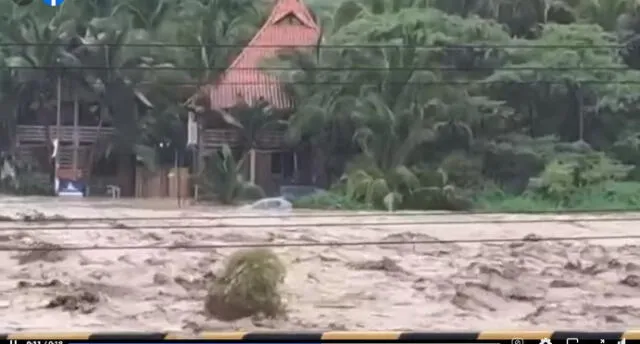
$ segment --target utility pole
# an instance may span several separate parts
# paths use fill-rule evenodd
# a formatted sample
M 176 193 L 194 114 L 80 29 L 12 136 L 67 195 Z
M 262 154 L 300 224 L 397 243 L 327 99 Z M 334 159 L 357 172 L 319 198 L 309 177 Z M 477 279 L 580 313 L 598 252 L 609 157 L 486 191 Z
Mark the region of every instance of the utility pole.
M 53 160 L 54 158 L 54 175 L 55 183 L 54 181 L 55 190 L 55 194 L 57 194 L 59 186 L 59 161 L 58 157 L 60 153 L 59 151 L 61 142 L 60 141 L 61 120 L 62 86 L 62 76 L 60 71 L 58 71 L 57 88 L 57 93 L 56 126 L 56 133 L 55 137 Z

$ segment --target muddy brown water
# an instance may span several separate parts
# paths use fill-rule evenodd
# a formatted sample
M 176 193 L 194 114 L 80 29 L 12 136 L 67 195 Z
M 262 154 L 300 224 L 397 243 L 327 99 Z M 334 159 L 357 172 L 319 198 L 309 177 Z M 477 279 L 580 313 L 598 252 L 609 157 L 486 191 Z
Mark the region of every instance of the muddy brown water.
M 0 293 L 0 331 L 128 331 L 337 330 L 448 330 L 535 329 L 617 330 L 638 326 L 640 318 L 640 243 L 636 238 L 616 240 L 455 244 L 376 245 L 339 247 L 290 247 L 277 249 L 290 269 L 285 285 L 289 310 L 288 319 L 270 320 L 246 319 L 230 323 L 207 319 L 202 311 L 207 277 L 216 272 L 231 249 L 201 250 L 104 250 L 16 252 L 0 251 Z M 0 214 L 7 216 L 31 212 L 68 217 L 117 217 L 120 224 L 89 222 L 66 224 L 94 230 L 42 230 L 48 223 L 26 223 L 15 229 L 16 223 L 0 222 L 0 246 L 28 247 L 201 244 L 231 244 L 235 243 L 436 240 L 520 238 L 532 236 L 636 235 L 638 221 L 558 222 L 559 217 L 547 216 L 545 223 L 483 223 L 487 219 L 535 219 L 534 215 L 426 215 L 401 218 L 416 223 L 392 226 L 384 224 L 400 220 L 385 213 L 376 213 L 361 218 L 319 217 L 240 218 L 217 220 L 196 220 L 191 217 L 238 214 L 236 210 L 200 206 L 177 209 L 175 201 L 153 202 L 64 200 L 41 198 L 2 198 L 0 202 Z M 427 224 L 434 220 L 469 221 L 462 224 Z M 159 229 L 135 229 L 136 224 L 171 227 Z M 127 222 L 129 217 L 149 217 L 147 221 Z M 175 220 L 151 220 L 155 217 L 175 217 Z M 199 228 L 179 228 L 189 224 L 203 225 Z M 231 228 L 206 226 L 222 224 L 235 225 Z M 361 222 L 379 222 L 375 225 L 362 226 Z M 326 222 L 337 223 L 333 226 L 316 226 Z

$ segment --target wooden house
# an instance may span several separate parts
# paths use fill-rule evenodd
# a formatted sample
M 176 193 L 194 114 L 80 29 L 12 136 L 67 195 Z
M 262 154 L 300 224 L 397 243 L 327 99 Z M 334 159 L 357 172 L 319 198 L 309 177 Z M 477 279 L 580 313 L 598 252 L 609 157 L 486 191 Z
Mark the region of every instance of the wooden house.
M 277 0 L 269 17 L 253 38 L 215 83 L 204 88 L 192 100 L 199 98 L 200 103 L 204 103 L 206 110 L 198 114 L 197 118 L 199 130 L 198 141 L 199 154 L 201 158 L 210 154 L 225 144 L 233 148 L 241 144 L 242 137 L 238 129 L 225 124 L 215 112 L 230 109 L 243 104 L 254 106 L 257 101 L 266 102 L 285 118 L 292 112 L 294 105 L 277 78 L 260 68 L 263 61 L 274 56 L 283 49 L 316 47 L 321 36 L 321 31 L 310 11 L 301 0 Z M 301 147 L 289 147 L 284 140 L 284 130 L 265 130 L 258 135 L 256 148 L 252 150 L 247 174 L 250 180 L 261 186 L 268 194 L 276 194 L 281 184 L 309 184 L 311 180 L 311 152 Z
M 58 85 L 57 103 L 54 99 L 48 103 L 39 105 L 23 102 L 17 110 L 19 114 L 15 139 L 15 153 L 18 160 L 39 168 L 46 170 L 45 166 L 51 166 L 52 158 L 53 142 L 57 140 L 58 144 L 57 154 L 58 164 L 55 174 L 60 178 L 72 180 L 84 180 L 90 172 L 91 149 L 100 139 L 108 138 L 113 135 L 113 129 L 107 123 L 103 125 L 99 123 L 101 109 L 96 98 L 92 101 L 90 96 L 79 92 L 61 79 Z
M 135 159 L 132 155 L 129 162 L 119 161 L 114 157 L 105 157 L 97 146 L 107 144 L 113 137 L 115 131 L 104 112 L 106 109 L 96 96 L 77 87 L 67 80 L 61 78 L 55 99 L 50 102 L 36 106 L 24 101 L 18 109 L 19 114 L 15 138 L 15 155 L 18 160 L 44 170 L 47 165 L 54 170 L 57 178 L 79 182 L 91 188 L 91 194 L 104 195 L 107 184 L 122 189 L 122 196 L 132 196 L 134 191 Z M 143 94 L 135 94 L 137 108 L 130 111 L 142 111 L 152 106 Z M 52 165 L 53 141 L 57 141 L 57 164 L 54 169 Z

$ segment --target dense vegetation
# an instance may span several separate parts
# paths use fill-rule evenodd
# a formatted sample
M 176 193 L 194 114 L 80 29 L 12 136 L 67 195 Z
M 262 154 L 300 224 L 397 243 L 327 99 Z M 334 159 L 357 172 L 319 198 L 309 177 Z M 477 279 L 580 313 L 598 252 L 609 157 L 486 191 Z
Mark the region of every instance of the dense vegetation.
M 230 256 L 220 274 L 211 282 L 205 301 L 205 310 L 208 315 L 224 321 L 232 321 L 251 316 L 261 316 L 272 318 L 286 314 L 285 302 L 281 288 L 286 276 L 286 268 L 283 262 L 272 250 L 264 248 L 238 250 Z
M 290 142 L 311 144 L 324 169 L 318 172 L 318 181 L 332 192 L 300 201 L 308 206 L 465 209 L 474 206 L 518 210 L 545 208 L 637 208 L 640 202 L 640 79 L 640 8 L 634 0 L 347 0 L 307 1 L 323 28 L 323 39 L 314 52 L 282 51 L 278 59 L 264 62 L 285 84 L 298 105 L 288 124 Z M 2 138 L 10 138 L 20 104 L 44 108 L 52 105 L 56 75 L 62 73 L 76 82 L 77 88 L 100 96 L 119 135 L 110 151 L 137 155 L 145 162 L 159 161 L 158 141 L 184 145 L 184 100 L 194 93 L 197 85 L 216 77 L 265 19 L 271 4 L 246 0 L 67 0 L 61 10 L 36 6 L 21 9 L 5 1 L 0 4 L 2 52 Z M 143 92 L 155 106 L 147 116 L 129 116 L 136 92 Z M 132 46 L 140 42 L 164 44 L 157 47 Z

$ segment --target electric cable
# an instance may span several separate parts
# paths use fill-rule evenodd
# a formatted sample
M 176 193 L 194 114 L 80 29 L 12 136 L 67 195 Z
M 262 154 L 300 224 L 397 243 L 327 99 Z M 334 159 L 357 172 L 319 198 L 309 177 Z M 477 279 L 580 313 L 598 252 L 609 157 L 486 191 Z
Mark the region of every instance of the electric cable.
M 125 47 L 156 48 L 195 48 L 199 49 L 203 47 L 222 48 L 228 49 L 231 48 L 247 49 L 258 48 L 278 48 L 282 49 L 291 48 L 299 48 L 340 49 L 350 48 L 357 49 L 396 48 L 425 49 L 440 49 L 457 50 L 502 48 L 503 49 L 513 48 L 524 49 L 615 49 L 627 48 L 627 44 L 576 44 L 572 45 L 554 44 L 513 44 L 505 43 L 501 44 L 483 43 L 476 44 L 460 43 L 427 44 L 423 45 L 411 44 L 304 44 L 290 45 L 258 44 L 254 45 L 238 44 L 194 44 L 158 43 L 119 43 L 102 42 L 98 43 L 84 43 L 79 46 L 99 46 L 110 47 L 114 46 Z M 43 46 L 68 46 L 69 44 L 62 42 L 0 42 L 0 47 L 20 47 Z
M 620 65 L 615 66 L 530 66 L 526 67 L 520 66 L 473 67 L 469 68 L 462 68 L 454 66 L 424 66 L 402 67 L 337 67 L 317 66 L 312 69 L 315 71 L 337 72 L 358 71 L 437 71 L 458 72 L 481 71 L 586 71 L 628 71 L 633 70 L 626 66 Z M 151 66 L 142 67 L 140 66 L 128 66 L 113 68 L 115 67 L 102 65 L 92 66 L 61 66 L 54 65 L 50 66 L 0 66 L 0 69 L 19 70 L 119 70 L 150 71 L 217 71 L 222 72 L 230 69 L 230 66 L 212 67 L 162 66 L 155 67 Z M 237 71 L 252 71 L 256 70 L 265 71 L 298 71 L 302 69 L 291 67 L 272 67 L 266 66 L 261 68 L 249 67 L 233 67 L 232 70 Z
M 383 221 L 365 222 L 338 222 L 330 223 L 326 222 L 308 223 L 279 223 L 275 224 L 255 223 L 243 224 L 233 223 L 177 224 L 149 225 L 144 225 L 132 226 L 122 223 L 122 220 L 112 223 L 110 227 L 98 227 L 97 224 L 89 227 L 85 226 L 56 226 L 46 227 L 36 222 L 26 222 L 35 224 L 35 227 L 25 226 L 20 226 L 0 227 L 0 232 L 13 231 L 75 231 L 138 230 L 142 229 L 153 230 L 192 229 L 206 229 L 215 228 L 220 229 L 243 228 L 286 228 L 309 227 L 340 227 L 365 226 L 372 227 L 405 226 L 418 225 L 422 226 L 435 225 L 465 225 L 488 224 L 525 224 L 548 223 L 586 223 L 609 222 L 640 222 L 640 216 L 633 217 L 594 217 L 572 218 L 546 219 L 479 219 L 457 220 L 411 221 L 387 222 Z
M 612 240 L 619 240 L 640 239 L 640 235 L 610 235 L 608 236 L 590 236 L 518 238 L 486 239 L 419 240 L 407 241 L 386 241 L 382 240 L 372 241 L 347 241 L 325 242 L 288 242 L 272 243 L 268 242 L 258 243 L 216 244 L 200 244 L 192 245 L 184 244 L 162 245 L 141 245 L 85 246 L 48 246 L 20 247 L 5 245 L 0 245 L 0 251 L 16 251 L 20 252 L 45 251 L 75 251 L 90 250 L 94 251 L 101 250 L 178 250 L 231 249 L 267 248 L 310 247 L 337 247 L 390 245 L 394 246 L 405 245 L 461 244 L 505 243 L 522 242 L 546 242 L 569 241 Z
M 586 79 L 560 79 L 559 76 L 557 80 L 500 81 L 496 80 L 485 81 L 479 80 L 446 80 L 427 82 L 397 82 L 389 81 L 384 83 L 388 85 L 411 85 L 434 86 L 451 85 L 449 86 L 462 85 L 476 85 L 480 86 L 487 85 L 526 85 L 530 84 L 539 85 L 565 85 L 569 82 L 575 85 L 581 84 L 586 85 L 635 85 L 640 84 L 640 80 L 618 80 L 614 81 L 608 80 Z M 224 87 L 233 86 L 262 85 L 262 86 L 275 85 L 303 85 L 318 86 L 327 85 L 332 86 L 350 85 L 373 86 L 379 86 L 379 83 L 362 81 L 310 82 L 298 82 L 274 81 L 272 82 L 234 82 L 224 83 Z M 210 87 L 211 85 L 199 82 L 179 82 L 157 81 L 143 81 L 134 84 L 138 86 L 176 86 L 191 87 L 195 88 L 200 87 Z M 84 83 L 88 86 L 104 86 L 101 82 L 94 83 Z

